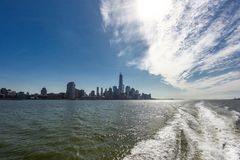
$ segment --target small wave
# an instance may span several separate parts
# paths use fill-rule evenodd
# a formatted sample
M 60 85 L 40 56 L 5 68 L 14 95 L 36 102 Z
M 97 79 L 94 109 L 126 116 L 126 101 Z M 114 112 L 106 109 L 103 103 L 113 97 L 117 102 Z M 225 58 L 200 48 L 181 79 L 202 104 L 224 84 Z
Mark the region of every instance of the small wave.
M 232 120 L 227 117 L 218 114 L 213 110 L 205 106 L 203 102 L 198 103 L 194 106 L 186 108 L 184 106 L 177 108 L 178 112 L 174 116 L 172 120 L 167 123 L 167 125 L 159 130 L 153 139 L 151 139 L 139 142 L 131 151 L 131 154 L 125 157 L 124 160 L 143 160 L 147 159 L 158 160 L 179 160 L 183 159 L 204 160 L 217 160 L 221 159 L 226 160 L 240 160 L 240 143 L 239 136 L 234 131 L 234 124 Z M 189 113 L 188 110 L 193 110 Z

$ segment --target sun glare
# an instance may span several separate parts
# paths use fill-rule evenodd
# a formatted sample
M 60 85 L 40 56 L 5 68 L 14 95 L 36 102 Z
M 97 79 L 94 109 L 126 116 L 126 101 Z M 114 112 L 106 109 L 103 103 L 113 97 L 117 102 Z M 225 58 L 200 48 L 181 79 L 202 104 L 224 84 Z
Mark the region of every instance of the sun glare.
M 168 14 L 172 6 L 172 0 L 136 0 L 136 8 L 137 14 L 140 19 L 144 21 L 147 20 L 159 20 L 161 19 Z

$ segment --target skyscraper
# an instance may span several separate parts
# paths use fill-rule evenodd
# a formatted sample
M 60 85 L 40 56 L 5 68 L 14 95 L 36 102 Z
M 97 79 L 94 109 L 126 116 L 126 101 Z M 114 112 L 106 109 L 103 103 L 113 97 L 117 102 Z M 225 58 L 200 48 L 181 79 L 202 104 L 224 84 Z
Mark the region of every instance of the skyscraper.
M 99 96 L 99 87 L 97 87 L 96 93 L 97 91 L 97 96 Z
M 67 84 L 66 97 L 68 99 L 75 99 L 75 83 L 74 82 L 70 82 Z
M 101 96 L 103 96 L 103 88 L 101 88 Z
M 128 97 L 130 94 L 130 90 L 131 90 L 130 86 L 126 86 L 125 92 Z
M 124 88 L 123 81 L 123 77 L 121 73 L 120 72 L 119 79 L 119 85 L 118 90 L 119 88 L 119 93 L 124 93 Z

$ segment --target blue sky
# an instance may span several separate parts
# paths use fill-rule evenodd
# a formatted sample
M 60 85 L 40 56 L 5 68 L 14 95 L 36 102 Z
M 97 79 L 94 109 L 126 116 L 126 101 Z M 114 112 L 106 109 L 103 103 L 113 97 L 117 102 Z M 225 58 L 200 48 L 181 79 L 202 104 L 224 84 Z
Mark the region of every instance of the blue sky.
M 135 0 L 131 1 L 111 0 L 43 0 L 39 1 L 25 0 L 0 0 L 0 54 L 1 58 L 0 79 L 0 86 L 24 91 L 37 92 L 44 86 L 51 92 L 65 91 L 66 83 L 70 81 L 75 81 L 77 87 L 89 91 L 97 86 L 109 87 L 117 84 L 119 71 L 123 73 L 125 85 L 129 85 L 142 91 L 152 93 L 154 97 L 190 97 L 195 98 L 239 96 L 240 90 L 239 55 L 240 29 L 239 25 L 240 13 L 240 5 L 238 0 L 203 0 L 198 2 L 169 0 L 169 2 L 156 0 Z

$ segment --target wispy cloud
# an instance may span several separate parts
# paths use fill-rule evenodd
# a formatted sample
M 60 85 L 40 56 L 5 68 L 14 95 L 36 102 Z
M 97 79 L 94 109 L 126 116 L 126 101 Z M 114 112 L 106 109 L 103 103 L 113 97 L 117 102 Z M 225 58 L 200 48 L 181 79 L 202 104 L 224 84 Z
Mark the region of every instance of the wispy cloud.
M 130 57 L 128 64 L 135 66 L 142 70 L 146 70 L 152 74 L 161 76 L 165 82 L 175 87 L 186 90 L 188 93 L 199 92 L 197 93 L 206 92 L 206 90 L 217 91 L 224 93 L 232 92 L 237 90 L 240 91 L 240 75 L 239 71 L 240 55 L 240 4 L 238 0 L 145 0 L 102 0 L 101 7 L 101 11 L 106 31 L 111 32 L 113 36 L 112 41 L 123 48 L 119 52 L 119 56 L 128 56 L 127 48 L 131 48 L 131 52 L 136 54 Z

